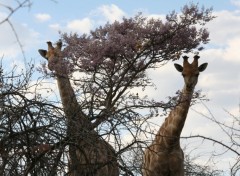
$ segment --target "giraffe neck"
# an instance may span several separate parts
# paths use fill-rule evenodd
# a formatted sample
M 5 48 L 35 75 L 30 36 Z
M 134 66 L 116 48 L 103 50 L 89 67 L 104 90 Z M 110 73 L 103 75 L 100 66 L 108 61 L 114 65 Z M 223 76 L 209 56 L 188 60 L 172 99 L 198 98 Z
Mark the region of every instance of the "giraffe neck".
M 74 92 L 69 79 L 67 76 L 63 75 L 57 75 L 57 82 L 61 99 L 64 110 L 66 114 L 69 114 L 69 111 L 72 109 L 77 108 L 77 100 Z
M 179 146 L 180 136 L 187 116 L 191 101 L 193 92 L 193 90 L 190 91 L 186 89 L 185 85 L 180 95 L 178 104 L 175 107 L 169 114 L 169 115 L 165 120 L 165 121 L 162 125 L 156 136 L 155 142 L 157 143 L 161 143 L 162 145 L 159 146 L 164 147 L 168 147 L 168 145 L 175 146 Z
M 67 75 L 60 74 L 56 76 L 57 78 L 57 82 L 61 99 L 64 111 L 67 119 L 71 126 L 74 125 L 78 125 L 78 128 L 83 126 L 85 127 L 89 127 L 90 129 L 90 121 L 86 118 L 79 105 L 77 101 L 76 96 L 72 87 L 69 79 Z M 72 129 L 74 129 L 73 126 Z

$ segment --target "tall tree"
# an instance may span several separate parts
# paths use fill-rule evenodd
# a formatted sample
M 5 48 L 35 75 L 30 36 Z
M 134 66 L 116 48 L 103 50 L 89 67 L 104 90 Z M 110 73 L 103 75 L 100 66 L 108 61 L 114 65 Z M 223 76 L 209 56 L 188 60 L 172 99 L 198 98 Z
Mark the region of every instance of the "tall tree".
M 196 5 L 191 4 L 183 7 L 181 13 L 171 12 L 164 20 L 158 19 L 150 19 L 140 14 L 132 18 L 125 18 L 120 22 L 116 22 L 97 28 L 88 35 L 62 34 L 62 40 L 65 46 L 63 54 L 69 78 L 75 84 L 74 89 L 80 108 L 91 123 L 91 128 L 97 132 L 99 136 L 112 145 L 115 149 L 122 175 L 135 175 L 138 168 L 134 168 L 134 162 L 127 161 L 131 153 L 136 147 L 141 147 L 144 142 L 139 137 L 140 132 L 145 132 L 144 125 L 148 119 L 157 114 L 159 108 L 169 108 L 174 104 L 174 98 L 165 103 L 152 100 L 142 94 L 131 91 L 135 88 L 145 88 L 153 85 L 146 72 L 150 69 L 159 67 L 170 61 L 178 59 L 182 53 L 194 52 L 202 49 L 202 44 L 206 44 L 209 40 L 209 34 L 203 26 L 212 19 L 211 9 L 200 8 Z M 67 172 L 69 139 L 67 135 L 65 113 L 58 104 L 42 98 L 38 92 L 32 92 L 32 96 L 28 97 L 32 87 L 30 78 L 32 74 L 32 67 L 29 72 L 20 75 L 1 73 L 0 96 L 1 107 L 0 111 L 1 121 L 0 157 L 1 161 L 0 168 L 1 175 L 25 175 L 55 175 Z M 124 142 L 124 137 L 129 134 L 133 140 L 128 143 Z M 40 82 L 34 86 L 39 86 Z
M 79 96 L 78 101 L 82 110 L 85 115 L 92 122 L 92 128 L 95 128 L 103 138 L 107 139 L 109 143 L 113 143 L 115 149 L 119 156 L 120 166 L 123 169 L 125 164 L 121 159 L 124 154 L 132 145 L 137 144 L 139 140 L 138 135 L 144 130 L 141 128 L 143 121 L 158 113 L 158 108 L 166 108 L 170 107 L 172 102 L 166 103 L 149 100 L 146 96 L 144 97 L 137 93 L 133 93 L 131 89 L 148 86 L 152 86 L 152 82 L 146 75 L 147 70 L 160 67 L 169 61 L 178 59 L 182 53 L 187 53 L 202 50 L 202 44 L 206 44 L 209 40 L 209 34 L 203 26 L 208 22 L 214 18 L 211 14 L 211 9 L 199 9 L 198 5 L 191 4 L 183 7 L 180 14 L 173 12 L 166 16 L 166 20 L 156 19 L 150 19 L 139 14 L 133 18 L 125 18 L 120 22 L 109 23 L 94 30 L 89 35 L 85 34 L 80 36 L 76 34 L 62 34 L 62 39 L 66 46 L 63 51 L 63 55 L 66 60 L 68 69 L 74 83 Z M 132 135 L 133 140 L 131 144 L 127 145 L 122 142 L 122 137 L 127 134 Z M 149 110 L 149 113 L 140 113 L 142 109 Z M 129 172 L 125 169 L 124 172 Z

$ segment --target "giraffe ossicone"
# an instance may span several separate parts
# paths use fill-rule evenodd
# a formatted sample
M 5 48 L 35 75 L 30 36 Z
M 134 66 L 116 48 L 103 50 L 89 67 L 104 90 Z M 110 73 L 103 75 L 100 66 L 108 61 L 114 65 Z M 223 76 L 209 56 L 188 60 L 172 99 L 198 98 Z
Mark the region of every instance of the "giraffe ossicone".
M 194 89 L 198 81 L 199 73 L 204 71 L 207 67 L 207 63 L 202 64 L 198 67 L 198 62 L 199 56 L 195 55 L 192 63 L 189 63 L 187 55 L 183 57 L 183 66 L 178 64 L 174 64 L 177 71 L 181 72 L 184 79 L 184 86 L 182 90 L 179 98 L 178 103 L 170 112 L 168 116 L 165 120 L 161 126 L 154 139 L 150 146 L 145 149 L 142 168 L 143 176 L 184 176 L 184 154 L 180 146 L 180 136 L 187 116 L 191 101 Z

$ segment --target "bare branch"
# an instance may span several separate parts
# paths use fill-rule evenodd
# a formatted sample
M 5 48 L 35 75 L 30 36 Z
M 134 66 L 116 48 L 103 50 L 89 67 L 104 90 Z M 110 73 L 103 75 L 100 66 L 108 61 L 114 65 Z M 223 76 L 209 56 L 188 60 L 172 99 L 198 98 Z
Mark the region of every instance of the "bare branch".
M 16 39 L 22 53 L 24 61 L 25 66 L 27 66 L 26 58 L 22 43 L 21 42 L 18 36 L 18 34 L 12 23 L 10 19 L 16 12 L 22 8 L 26 7 L 30 8 L 31 6 L 31 0 L 18 1 L 16 0 L 17 4 L 18 4 L 17 7 L 14 8 L 8 5 L 2 4 L 1 2 L 0 6 L 4 7 L 5 8 L 10 11 L 8 15 L 2 20 L 0 21 L 0 25 L 6 22 L 7 23 L 8 23 Z
M 220 145 L 226 148 L 234 153 L 238 155 L 240 155 L 240 153 L 236 150 L 235 150 L 230 146 L 227 145 L 222 142 L 209 137 L 207 137 L 200 135 L 193 135 L 185 137 L 180 137 L 184 139 L 195 138 L 202 138 L 202 139 L 211 141 Z

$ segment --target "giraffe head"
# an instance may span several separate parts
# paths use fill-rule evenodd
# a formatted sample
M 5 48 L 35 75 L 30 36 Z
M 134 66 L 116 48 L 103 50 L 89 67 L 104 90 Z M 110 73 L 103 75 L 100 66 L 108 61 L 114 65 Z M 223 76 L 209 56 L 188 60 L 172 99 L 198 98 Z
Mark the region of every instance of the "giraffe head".
M 48 67 L 51 71 L 55 70 L 56 71 L 57 66 L 60 65 L 61 65 L 61 53 L 62 43 L 63 42 L 59 41 L 56 43 L 56 47 L 54 47 L 52 46 L 52 42 L 48 41 L 47 43 L 48 47 L 48 50 L 39 49 L 38 51 L 42 57 L 43 57 L 48 60 Z
M 192 91 L 197 83 L 198 81 L 198 77 L 200 72 L 203 72 L 206 68 L 208 64 L 209 63 L 204 63 L 199 66 L 198 65 L 198 59 L 201 58 L 197 55 L 195 55 L 194 58 L 193 62 L 191 64 L 188 62 L 188 58 L 187 56 L 183 56 L 184 61 L 183 62 L 183 66 L 182 66 L 178 64 L 174 64 L 174 65 L 177 70 L 177 71 L 181 72 L 183 77 L 184 77 L 185 86 L 187 90 Z

